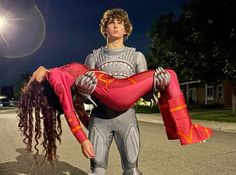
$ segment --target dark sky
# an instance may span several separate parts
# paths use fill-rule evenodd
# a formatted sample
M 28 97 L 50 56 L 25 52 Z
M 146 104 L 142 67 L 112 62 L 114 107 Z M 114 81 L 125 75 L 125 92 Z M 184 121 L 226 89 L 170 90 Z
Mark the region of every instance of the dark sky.
M 18 58 L 0 58 L 0 85 L 11 85 L 18 81 L 21 74 L 27 72 L 35 70 L 38 66 L 42 65 L 49 68 L 62 65 L 74 61 L 78 61 L 82 63 L 87 55 L 94 49 L 98 48 L 105 44 L 105 40 L 101 35 L 99 31 L 99 25 L 100 19 L 104 11 L 108 9 L 118 7 L 127 10 L 132 23 L 134 27 L 133 32 L 126 43 L 126 45 L 134 47 L 141 51 L 145 54 L 149 41 L 147 36 L 154 18 L 172 11 L 177 15 L 181 12 L 181 8 L 184 3 L 187 3 L 191 0 L 111 0 L 92 0 L 88 1 L 72 0 L 35 0 L 36 4 L 41 11 L 45 21 L 46 27 L 46 37 L 41 47 L 34 53 L 26 57 Z

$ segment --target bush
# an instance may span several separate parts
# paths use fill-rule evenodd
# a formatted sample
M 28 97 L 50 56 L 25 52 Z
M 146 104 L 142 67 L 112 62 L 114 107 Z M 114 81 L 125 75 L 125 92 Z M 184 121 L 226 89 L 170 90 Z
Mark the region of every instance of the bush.
M 159 113 L 159 108 L 155 105 L 152 107 L 148 106 L 136 105 L 136 112 L 139 113 Z

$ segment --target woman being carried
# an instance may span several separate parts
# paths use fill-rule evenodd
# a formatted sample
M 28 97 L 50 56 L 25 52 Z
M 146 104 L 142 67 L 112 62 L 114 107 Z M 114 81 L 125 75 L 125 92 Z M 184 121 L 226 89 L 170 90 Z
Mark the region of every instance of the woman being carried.
M 35 124 L 36 136 L 35 134 L 36 145 L 35 147 L 37 151 L 38 140 L 41 136 L 40 117 L 40 112 L 42 113 L 44 122 L 43 146 L 46 151 L 46 157 L 50 160 L 56 157 L 56 139 L 60 141 L 61 129 L 59 114 L 63 111 L 72 132 L 81 144 L 84 155 L 90 158 L 94 156 L 94 152 L 91 144 L 86 135 L 81 128 L 79 118 L 86 127 L 87 127 L 89 119 L 84 110 L 80 99 L 78 90 L 75 85 L 76 79 L 85 74 L 90 74 L 87 72 L 94 72 L 97 80 L 95 88 L 92 95 L 102 102 L 104 104 L 118 111 L 124 111 L 130 108 L 138 99 L 152 90 L 158 88 L 158 79 L 166 73 L 170 75 L 170 81 L 166 87 L 160 93 L 160 98 L 158 99 L 158 103 L 163 119 L 165 126 L 168 139 L 179 139 L 182 145 L 190 144 L 204 141 L 210 137 L 212 133 L 211 129 L 196 124 L 192 124 L 189 115 L 185 101 L 180 89 L 177 77 L 174 71 L 169 69 L 163 70 L 158 73 L 154 70 L 145 71 L 124 79 L 117 79 L 103 72 L 95 70 L 90 70 L 82 64 L 76 63 L 72 63 L 61 67 L 50 69 L 46 74 L 46 81 L 39 83 L 32 78 L 22 92 L 20 102 L 18 115 L 20 119 L 19 126 L 25 137 L 24 141 L 30 150 L 32 146 L 33 128 L 33 119 L 32 115 L 34 107 L 35 117 L 36 117 Z M 55 100 L 52 100 L 52 93 L 44 93 L 42 87 L 49 83 L 51 87 L 59 99 L 60 104 L 56 105 Z M 62 111 L 55 107 L 61 105 Z M 76 92 L 72 96 L 71 90 Z M 41 86 L 38 91 L 36 91 L 38 86 Z

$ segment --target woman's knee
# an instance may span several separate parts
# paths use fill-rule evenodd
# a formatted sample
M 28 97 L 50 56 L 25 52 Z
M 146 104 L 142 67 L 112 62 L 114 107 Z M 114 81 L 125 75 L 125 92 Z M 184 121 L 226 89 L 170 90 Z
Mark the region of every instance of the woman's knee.
M 171 81 L 173 79 L 177 79 L 178 78 L 176 72 L 174 70 L 170 69 L 165 69 L 170 75 Z

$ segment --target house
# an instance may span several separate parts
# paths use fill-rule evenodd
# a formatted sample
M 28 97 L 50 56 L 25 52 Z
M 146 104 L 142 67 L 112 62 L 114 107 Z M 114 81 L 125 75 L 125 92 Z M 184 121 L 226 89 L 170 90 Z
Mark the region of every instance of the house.
M 232 108 L 232 95 L 230 83 L 228 80 L 220 81 L 213 83 L 209 84 L 205 83 L 200 80 L 196 81 L 193 81 L 180 83 L 180 85 L 181 89 L 185 96 L 188 105 L 197 105 L 201 106 L 208 105 L 212 105 L 221 107 L 226 108 Z

